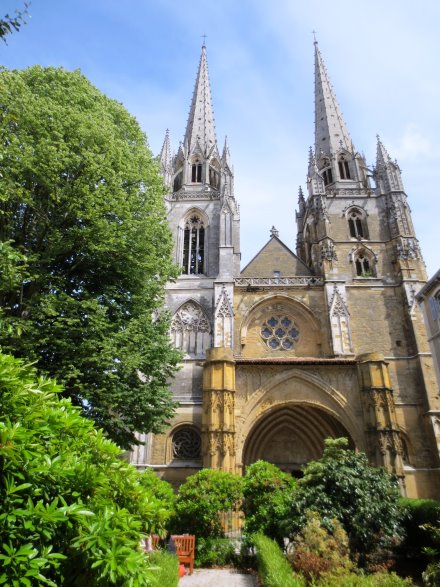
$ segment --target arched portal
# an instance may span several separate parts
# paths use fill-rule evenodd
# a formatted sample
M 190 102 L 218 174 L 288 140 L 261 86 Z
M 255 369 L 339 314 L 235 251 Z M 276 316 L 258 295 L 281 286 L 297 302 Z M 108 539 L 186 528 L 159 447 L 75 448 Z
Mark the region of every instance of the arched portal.
M 325 437 L 348 437 L 351 448 L 354 448 L 354 443 L 346 429 L 334 416 L 315 406 L 295 403 L 297 404 L 286 405 L 266 412 L 253 426 L 246 440 L 243 453 L 243 463 L 245 467 L 260 459 L 273 463 L 285 471 L 294 474 L 298 474 L 302 466 L 311 460 L 319 459 L 322 455 Z

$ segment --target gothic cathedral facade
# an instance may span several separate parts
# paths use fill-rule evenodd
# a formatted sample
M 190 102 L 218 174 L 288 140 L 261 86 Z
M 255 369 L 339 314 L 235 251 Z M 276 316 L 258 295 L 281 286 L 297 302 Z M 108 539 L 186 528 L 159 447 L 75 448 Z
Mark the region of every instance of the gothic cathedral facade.
M 415 297 L 427 278 L 400 172 L 378 137 L 376 166 L 369 170 L 362 155 L 354 148 L 319 49 L 315 41 L 315 147 L 309 154 L 306 195 L 300 189 L 296 214 L 297 246 L 295 254 L 280 239 L 274 228 L 267 243 L 244 269 L 240 270 L 239 208 L 234 193 L 234 180 L 227 140 L 221 152 L 216 137 L 206 51 L 203 45 L 184 141 L 172 157 L 168 132 L 159 158 L 168 193 L 166 199 L 169 223 L 175 242 L 175 260 L 182 268 L 181 276 L 167 287 L 167 306 L 172 315 L 171 338 L 184 354 L 183 365 L 170 386 L 180 406 L 167 434 L 140 437 L 141 444 L 133 449 L 130 460 L 140 468 L 152 465 L 160 476 L 176 485 L 204 466 L 240 473 L 251 463 L 262 458 L 297 476 L 305 463 L 322 455 L 324 438 L 346 436 L 354 449 L 366 452 L 371 463 L 398 475 L 404 496 L 440 498 L 440 398 L 425 328 Z

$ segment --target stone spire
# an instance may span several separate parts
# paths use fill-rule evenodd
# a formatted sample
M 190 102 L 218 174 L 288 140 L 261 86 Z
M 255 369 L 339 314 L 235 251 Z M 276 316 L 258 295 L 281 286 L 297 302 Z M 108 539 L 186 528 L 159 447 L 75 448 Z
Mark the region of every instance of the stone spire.
M 203 45 L 201 55 L 191 106 L 184 139 L 184 144 L 188 153 L 192 152 L 198 144 L 200 147 L 204 156 L 208 155 L 217 144 L 211 94 L 205 45 Z
M 321 153 L 334 154 L 342 148 L 352 153 L 353 151 L 353 145 L 345 123 L 325 66 L 316 39 L 314 43 L 315 47 L 315 154 L 318 159 Z
M 163 144 L 159 157 L 160 169 L 161 173 L 167 186 L 170 186 L 172 175 L 171 150 L 169 131 L 167 128 Z

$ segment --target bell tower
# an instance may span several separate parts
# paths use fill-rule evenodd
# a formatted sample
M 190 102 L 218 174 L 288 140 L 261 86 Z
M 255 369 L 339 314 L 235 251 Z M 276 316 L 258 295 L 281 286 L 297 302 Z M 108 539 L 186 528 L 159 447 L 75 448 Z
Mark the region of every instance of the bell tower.
M 408 451 L 418 452 L 418 466 L 427 471 L 434 471 L 439 463 L 439 430 L 434 422 L 440 407 L 426 335 L 415 296 L 426 280 L 426 271 L 414 228 L 399 166 L 391 158 L 379 137 L 377 141 L 376 165 L 370 170 L 363 157 L 354 147 L 318 46 L 315 40 L 315 147 L 310 149 L 307 179 L 308 197 L 299 196 L 297 217 L 297 254 L 315 274 L 323 279 L 328 313 L 328 322 L 334 356 L 350 356 L 359 361 L 360 386 L 364 389 L 366 411 L 364 418 L 369 446 L 368 451 L 373 460 L 388 467 L 401 477 Z M 374 384 L 367 384 L 364 375 L 374 362 L 364 358 L 373 356 L 383 357 L 379 363 L 386 376 L 386 406 L 393 418 L 373 418 L 368 415 L 378 409 L 374 402 L 380 395 Z M 423 449 L 418 436 L 423 429 L 430 447 Z M 409 423 L 404 429 L 396 425 L 397 421 Z M 376 455 L 384 455 L 383 462 Z

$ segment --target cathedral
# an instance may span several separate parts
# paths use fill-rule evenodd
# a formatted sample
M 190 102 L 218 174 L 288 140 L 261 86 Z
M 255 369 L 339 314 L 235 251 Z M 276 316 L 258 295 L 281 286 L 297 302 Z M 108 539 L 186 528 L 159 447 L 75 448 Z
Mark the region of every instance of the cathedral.
M 440 398 L 426 331 L 416 297 L 427 277 L 399 167 L 378 137 L 375 168 L 370 169 L 351 139 L 320 51 L 315 40 L 315 144 L 308 158 L 307 190 L 299 190 L 296 215 L 297 231 L 296 253 L 290 250 L 273 227 L 268 242 L 243 269 L 240 265 L 240 212 L 234 192 L 234 177 L 227 140 L 221 150 L 217 141 L 205 45 L 202 49 L 184 140 L 172 156 L 168 131 L 160 155 L 160 166 L 168 192 L 166 197 L 169 225 L 175 239 L 175 262 L 182 268 L 180 277 L 167 285 L 166 304 L 172 316 L 170 336 L 184 354 L 182 367 L 170 385 L 179 407 L 168 431 L 161 435 L 141 435 L 129 458 L 140 469 L 150 465 L 162 477 L 176 486 L 204 466 L 241 474 L 248 465 L 261 458 L 298 477 L 304 464 L 321 456 L 325 437 L 348 437 L 351 448 L 366 452 L 371 463 L 397 475 L 403 496 L 440 499 Z

